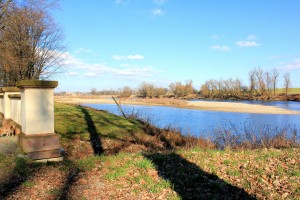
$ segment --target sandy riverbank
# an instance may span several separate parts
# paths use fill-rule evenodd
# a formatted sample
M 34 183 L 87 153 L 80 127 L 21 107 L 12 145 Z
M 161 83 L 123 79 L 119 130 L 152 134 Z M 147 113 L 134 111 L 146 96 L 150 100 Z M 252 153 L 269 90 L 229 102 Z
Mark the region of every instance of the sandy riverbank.
M 193 109 L 214 111 L 231 112 L 249 113 L 266 114 L 300 114 L 300 111 L 292 111 L 285 109 L 280 108 L 273 106 L 269 106 L 248 104 L 231 102 L 191 102 L 183 100 L 171 99 L 140 99 L 136 98 L 134 99 L 120 100 L 121 104 L 147 105 L 161 105 L 177 107 L 182 108 Z M 90 103 L 95 104 L 114 104 L 114 102 L 111 98 L 103 97 L 99 97 L 97 98 L 93 97 L 89 98 L 85 97 L 84 98 L 76 97 L 55 97 L 55 101 L 58 102 L 70 103 L 79 104 L 86 104 Z

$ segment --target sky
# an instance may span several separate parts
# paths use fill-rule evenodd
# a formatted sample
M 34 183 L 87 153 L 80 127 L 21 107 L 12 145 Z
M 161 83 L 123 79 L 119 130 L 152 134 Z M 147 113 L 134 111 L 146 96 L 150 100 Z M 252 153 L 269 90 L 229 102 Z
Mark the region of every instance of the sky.
M 65 91 L 89 91 L 93 88 L 98 90 L 109 89 L 117 89 L 127 86 L 136 88 L 144 81 L 162 87 L 168 87 L 170 83 L 178 81 L 184 82 L 191 79 L 195 88 L 199 89 L 201 84 L 210 79 L 218 79 L 239 78 L 248 86 L 248 72 L 257 67 L 267 71 L 277 68 L 281 75 L 285 73 L 290 73 L 293 87 L 300 87 L 300 11 L 300 0 L 294 0 L 154 0 L 88 0 L 84 1 L 62 0 L 59 9 L 52 12 L 55 20 L 64 30 L 66 50 L 63 63 L 64 73 L 54 78 L 59 81 L 58 92 Z M 279 82 L 279 88 L 283 84 Z

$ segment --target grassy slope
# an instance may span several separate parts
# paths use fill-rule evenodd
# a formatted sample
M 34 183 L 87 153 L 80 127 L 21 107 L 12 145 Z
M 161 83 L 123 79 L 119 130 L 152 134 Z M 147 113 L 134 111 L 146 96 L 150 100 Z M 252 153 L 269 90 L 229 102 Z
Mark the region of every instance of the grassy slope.
M 156 138 L 145 133 L 143 125 L 136 120 L 129 120 L 104 112 L 72 105 L 55 104 L 55 122 L 56 132 L 60 134 L 62 146 L 66 149 L 67 157 L 63 163 L 51 164 L 32 164 L 21 158 L 16 159 L 14 154 L 6 155 L 0 155 L 0 169 L 4 169 L 0 175 L 0 198 L 14 199 L 18 198 L 27 199 L 35 199 L 39 198 L 48 199 L 65 198 L 78 199 L 79 195 L 83 199 L 117 199 L 121 198 L 134 199 L 156 199 L 217 198 L 250 199 L 254 194 L 258 198 L 278 199 L 283 198 L 298 199 L 300 195 L 299 185 L 300 179 L 300 150 L 296 149 L 239 151 L 202 150 L 197 148 L 172 151 L 156 151 L 156 147 L 160 147 L 164 144 Z M 103 153 L 96 157 L 95 153 Z M 100 140 L 96 140 L 100 134 Z

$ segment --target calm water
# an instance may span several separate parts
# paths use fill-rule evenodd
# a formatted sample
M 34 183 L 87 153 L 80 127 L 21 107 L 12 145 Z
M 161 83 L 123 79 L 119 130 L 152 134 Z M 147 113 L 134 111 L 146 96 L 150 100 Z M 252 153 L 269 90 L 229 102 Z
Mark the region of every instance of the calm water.
M 182 130 L 183 132 L 198 136 L 204 136 L 212 132 L 218 128 L 235 130 L 236 132 L 243 131 L 245 127 L 249 130 L 254 130 L 258 133 L 262 130 L 273 132 L 277 129 L 282 129 L 286 127 L 300 129 L 300 115 L 285 115 L 263 114 L 235 113 L 228 112 L 208 111 L 186 109 L 163 106 L 151 106 L 129 105 L 122 105 L 124 112 L 128 114 L 133 113 L 137 113 L 144 118 L 150 118 L 152 123 L 162 128 L 171 126 Z M 275 102 L 243 101 L 243 103 L 259 104 L 268 105 L 272 105 L 292 110 L 300 110 L 300 103 L 296 102 Z M 122 115 L 115 104 L 84 104 L 87 106 L 101 110 L 105 110 L 118 115 Z

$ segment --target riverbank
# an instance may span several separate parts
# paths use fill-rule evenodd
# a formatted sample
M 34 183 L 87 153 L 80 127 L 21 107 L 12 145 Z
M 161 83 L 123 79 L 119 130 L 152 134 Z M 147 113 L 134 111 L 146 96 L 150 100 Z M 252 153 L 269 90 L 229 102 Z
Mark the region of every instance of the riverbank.
M 164 135 L 157 135 L 150 129 L 156 129 L 134 119 L 128 119 L 105 112 L 79 106 L 55 103 L 55 132 L 60 135 L 61 144 L 66 152 L 64 161 L 60 163 L 32 163 L 24 157 L 17 156 L 19 152 L 12 152 L 0 153 L 0 199 L 76 199 L 80 198 L 85 199 L 169 199 L 177 200 L 186 199 L 299 199 L 300 195 L 299 185 L 300 179 L 299 165 L 300 161 L 300 149 L 288 147 L 280 149 L 234 150 L 219 150 L 204 146 L 200 143 L 193 143 L 193 139 L 182 143 L 179 135 L 171 137 L 169 133 Z
M 145 105 L 150 105 L 169 106 L 190 109 L 207 110 L 211 111 L 232 112 L 246 113 L 267 114 L 300 114 L 300 111 L 293 111 L 273 106 L 269 106 L 248 104 L 234 102 L 230 102 L 196 101 L 191 101 L 175 99 L 158 99 L 154 98 L 152 99 L 132 98 L 127 99 L 123 99 L 119 100 L 120 104 Z M 65 96 L 55 97 L 55 101 L 58 102 L 77 104 L 114 104 L 114 101 L 108 96 L 83 96 L 79 97 Z

